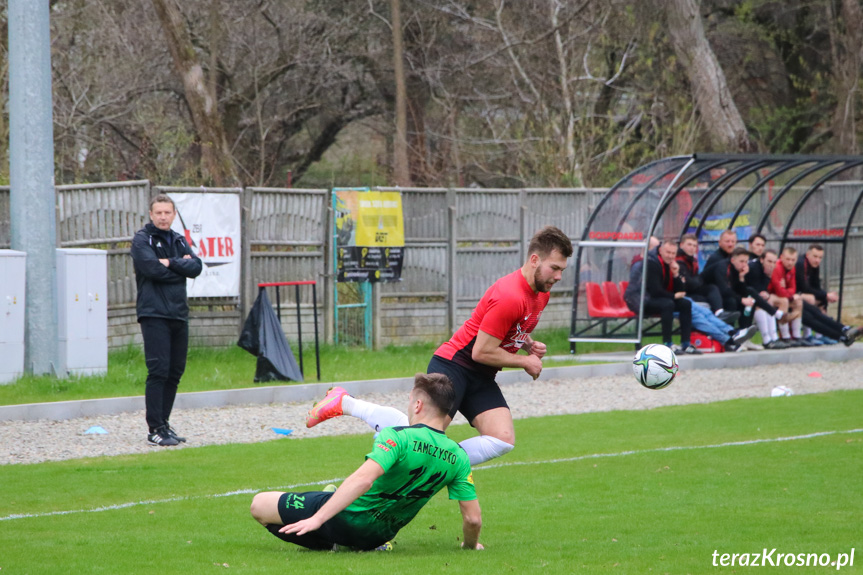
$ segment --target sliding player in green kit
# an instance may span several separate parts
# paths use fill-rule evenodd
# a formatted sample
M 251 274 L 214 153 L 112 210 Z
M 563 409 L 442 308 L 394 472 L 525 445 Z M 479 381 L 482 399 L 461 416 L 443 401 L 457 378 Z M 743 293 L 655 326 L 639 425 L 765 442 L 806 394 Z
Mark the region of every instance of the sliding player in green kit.
M 365 462 L 334 492 L 319 491 L 300 493 L 262 492 L 253 497 L 251 515 L 276 536 L 288 542 L 318 550 L 331 550 L 336 545 L 362 550 L 374 549 L 393 539 L 398 531 L 413 519 L 424 505 L 442 488 L 447 487 L 450 499 L 458 500 L 463 520 L 464 549 L 483 549 L 478 540 L 481 524 L 481 513 L 473 483 L 467 454 L 457 443 L 447 437 L 442 430 L 455 398 L 452 382 L 443 374 L 417 374 L 409 399 L 408 414 L 409 426 L 383 428 L 377 436 Z

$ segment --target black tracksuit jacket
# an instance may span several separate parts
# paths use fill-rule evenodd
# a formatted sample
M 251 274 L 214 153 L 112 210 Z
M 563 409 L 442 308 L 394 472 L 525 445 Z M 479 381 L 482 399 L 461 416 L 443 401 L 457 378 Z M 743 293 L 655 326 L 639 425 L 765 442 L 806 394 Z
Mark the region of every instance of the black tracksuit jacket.
M 172 230 L 164 231 L 149 222 L 145 227 L 138 231 L 133 238 L 131 252 L 136 276 L 137 292 L 137 316 L 139 320 L 143 317 L 148 317 L 188 321 L 189 313 L 186 286 L 186 278 L 196 278 L 202 271 L 202 262 L 188 245 L 185 238 Z M 171 262 L 167 268 L 158 259 L 167 259 Z M 183 259 L 186 254 L 192 258 Z

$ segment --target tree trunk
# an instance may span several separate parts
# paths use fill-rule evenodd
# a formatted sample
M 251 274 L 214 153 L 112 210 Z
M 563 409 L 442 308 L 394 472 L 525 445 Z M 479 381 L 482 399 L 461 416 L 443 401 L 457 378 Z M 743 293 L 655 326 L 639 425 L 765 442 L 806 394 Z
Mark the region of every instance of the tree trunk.
M 241 186 L 227 143 L 215 95 L 206 81 L 202 68 L 176 0 L 152 0 L 163 30 L 177 72 L 181 77 L 184 88 L 185 96 L 201 146 L 201 164 L 202 174 L 205 180 L 217 186 Z
M 554 39 L 559 68 L 559 76 L 564 114 L 565 133 L 563 147 L 565 154 L 565 162 L 562 171 L 568 174 L 575 174 L 577 167 L 577 163 L 575 151 L 575 117 L 572 99 L 570 92 L 569 61 L 564 45 L 560 28 L 559 13 L 562 7 L 560 2 L 551 2 L 551 24 L 554 31 Z
M 699 0 L 667 0 L 666 7 L 669 34 L 676 54 L 686 71 L 694 92 L 696 105 L 713 142 L 725 151 L 732 152 L 751 152 L 752 146 L 746 127 L 729 91 L 724 73 L 706 37 L 699 10 L 700 4 Z
M 833 62 L 835 92 L 837 101 L 833 119 L 833 131 L 837 153 L 856 155 L 859 150 L 856 129 L 856 118 L 858 99 L 858 92 L 863 46 L 863 29 L 863 14 L 858 0 L 842 0 L 840 14 L 836 15 L 833 11 L 831 2 L 827 3 L 830 16 L 830 30 L 831 50 Z
M 394 75 L 396 92 L 395 105 L 396 132 L 394 144 L 394 152 L 393 175 L 394 183 L 399 186 L 407 186 L 411 185 L 408 160 L 407 139 L 407 92 L 404 62 L 403 36 L 401 19 L 400 0 L 391 0 L 391 22 L 393 43 Z

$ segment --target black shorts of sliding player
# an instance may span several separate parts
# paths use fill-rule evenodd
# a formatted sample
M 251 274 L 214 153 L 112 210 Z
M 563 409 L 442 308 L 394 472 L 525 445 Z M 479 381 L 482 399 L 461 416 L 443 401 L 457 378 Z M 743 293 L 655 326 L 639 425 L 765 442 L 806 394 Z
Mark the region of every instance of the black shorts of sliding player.
M 266 528 L 274 535 L 282 540 L 315 550 L 332 550 L 334 544 L 358 550 L 373 549 L 387 541 L 379 536 L 347 524 L 342 514 L 338 514 L 323 524 L 318 530 L 307 533 L 301 536 L 279 533 L 278 530 L 284 525 L 292 524 L 312 516 L 333 496 L 332 492 L 313 491 L 300 493 L 283 493 L 278 500 L 278 509 L 283 525 L 267 525 Z

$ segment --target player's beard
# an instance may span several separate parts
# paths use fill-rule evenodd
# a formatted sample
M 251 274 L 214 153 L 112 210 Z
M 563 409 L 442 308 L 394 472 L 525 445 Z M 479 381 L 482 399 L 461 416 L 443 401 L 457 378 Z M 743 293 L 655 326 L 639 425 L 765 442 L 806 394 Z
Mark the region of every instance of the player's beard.
M 537 292 L 546 293 L 551 291 L 552 286 L 556 283 L 554 279 L 548 280 L 544 280 L 540 273 L 540 267 L 535 271 L 534 278 L 534 284 Z

